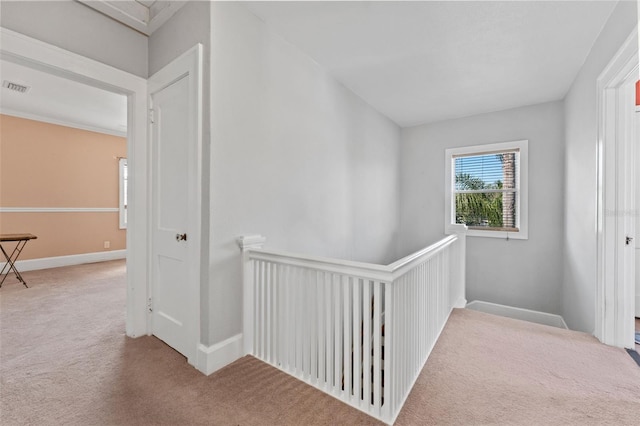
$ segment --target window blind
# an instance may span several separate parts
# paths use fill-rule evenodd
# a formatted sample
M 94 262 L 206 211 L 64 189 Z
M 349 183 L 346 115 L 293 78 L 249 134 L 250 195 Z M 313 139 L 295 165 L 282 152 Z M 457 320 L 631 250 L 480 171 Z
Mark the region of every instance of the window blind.
M 456 179 L 455 186 L 455 191 L 478 190 L 517 189 L 517 184 L 516 180 L 517 174 L 517 158 L 518 150 L 467 155 L 454 156 L 454 167 Z

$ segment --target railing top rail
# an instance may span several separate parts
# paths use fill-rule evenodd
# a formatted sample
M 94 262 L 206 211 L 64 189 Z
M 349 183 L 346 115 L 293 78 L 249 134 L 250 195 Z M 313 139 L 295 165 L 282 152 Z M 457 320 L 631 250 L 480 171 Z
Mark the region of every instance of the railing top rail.
M 267 249 L 251 249 L 246 252 L 250 259 L 262 260 L 294 266 L 302 267 L 347 275 L 357 276 L 363 278 L 381 281 L 390 281 L 392 277 L 387 266 L 362 262 L 316 256 L 306 255 L 277 250 Z
M 431 245 L 388 265 L 384 265 L 325 257 L 306 255 L 271 249 L 257 248 L 248 249 L 246 253 L 250 259 L 269 261 L 282 264 L 330 272 L 386 282 L 391 282 L 396 278 L 404 274 L 415 265 L 424 262 L 457 240 L 458 235 L 450 235 Z
M 458 235 L 450 235 L 431 245 L 406 256 L 393 263 L 388 266 L 392 271 L 394 278 L 402 275 L 415 265 L 423 262 L 438 253 L 458 239 Z

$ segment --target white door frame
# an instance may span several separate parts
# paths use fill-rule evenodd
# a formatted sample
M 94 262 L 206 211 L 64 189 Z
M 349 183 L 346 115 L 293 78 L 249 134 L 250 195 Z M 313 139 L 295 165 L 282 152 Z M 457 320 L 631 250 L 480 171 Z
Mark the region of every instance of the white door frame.
M 635 100 L 618 89 L 632 76 L 638 77 L 638 40 L 636 28 L 597 79 L 598 113 L 597 170 L 597 258 L 595 336 L 603 343 L 615 346 L 632 348 L 634 343 L 633 322 L 635 298 L 634 262 L 623 262 L 622 252 L 626 235 L 624 230 L 633 229 L 635 220 L 633 213 L 638 211 L 634 187 L 636 180 L 635 168 L 632 163 L 635 159 Z M 625 182 L 619 188 L 618 182 Z M 637 244 L 637 237 L 632 243 Z
M 203 45 L 199 43 L 175 59 L 148 79 L 148 105 L 152 106 L 152 95 L 189 74 L 188 96 L 190 129 L 193 129 L 193 137 L 195 141 L 195 148 L 188 159 L 193 167 L 188 169 L 189 177 L 188 197 L 190 201 L 188 216 L 188 273 L 186 285 L 184 286 L 187 303 L 190 307 L 188 316 L 185 320 L 185 326 L 188 331 L 188 351 L 184 354 L 190 364 L 198 368 L 198 352 L 200 340 L 200 281 L 201 247 L 202 177 L 202 86 Z M 148 223 L 148 228 L 150 255 L 154 256 L 153 226 L 157 213 L 155 209 L 154 190 L 155 177 L 151 176 L 149 180 L 151 214 Z M 149 263 L 149 275 L 151 282 L 149 290 L 149 296 L 152 300 L 155 287 L 155 274 L 153 270 L 154 258 Z M 152 325 L 153 315 L 149 309 L 148 316 L 148 323 Z M 149 149 L 150 158 L 153 158 L 153 145 Z M 152 135 L 153 130 L 149 122 L 148 134 Z
M 147 130 L 147 80 L 124 71 L 10 30 L 0 27 L 0 58 L 5 60 L 34 68 L 69 79 L 128 96 L 127 150 L 128 164 L 130 169 L 129 182 L 128 228 L 126 240 L 127 246 L 127 285 L 126 334 L 132 338 L 150 333 L 147 314 L 148 286 L 148 265 L 149 261 L 147 241 L 148 229 L 147 223 L 148 211 L 148 153 Z

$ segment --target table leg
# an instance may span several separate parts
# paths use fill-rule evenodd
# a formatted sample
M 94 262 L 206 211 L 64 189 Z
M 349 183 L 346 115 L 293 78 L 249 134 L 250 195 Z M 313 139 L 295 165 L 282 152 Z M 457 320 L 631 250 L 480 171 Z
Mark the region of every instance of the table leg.
M 12 252 L 10 256 L 7 253 L 2 245 L 0 243 L 0 249 L 4 255 L 7 262 L 0 273 L 0 275 L 4 274 L 0 283 L 0 289 L 10 272 L 13 272 L 20 282 L 22 282 L 25 287 L 28 288 L 28 286 L 20 273 L 16 267 L 14 263 L 17 259 L 27 242 L 27 240 L 23 240 L 18 242 L 18 243 Z M 6 273 L 3 271 L 8 268 Z

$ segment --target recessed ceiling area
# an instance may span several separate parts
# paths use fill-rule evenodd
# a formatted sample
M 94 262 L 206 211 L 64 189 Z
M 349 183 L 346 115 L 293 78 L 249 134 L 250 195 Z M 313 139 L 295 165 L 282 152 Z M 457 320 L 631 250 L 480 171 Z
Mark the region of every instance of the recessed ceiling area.
M 478 1 L 336 2 L 258 2 L 243 3 L 275 32 L 307 54 L 339 81 L 379 111 L 403 127 L 563 99 L 615 5 L 613 1 Z
M 186 1 L 133 0 L 119 1 L 91 0 L 76 0 L 148 36 L 160 27 L 176 13 L 181 7 L 185 5 Z
M 1 59 L 0 64 L 0 79 L 2 83 L 0 99 L 0 113 L 46 122 L 122 136 L 126 136 L 127 126 L 127 96 L 120 94 L 114 93 Z M 27 91 L 23 93 L 5 87 L 4 81 L 28 87 Z

